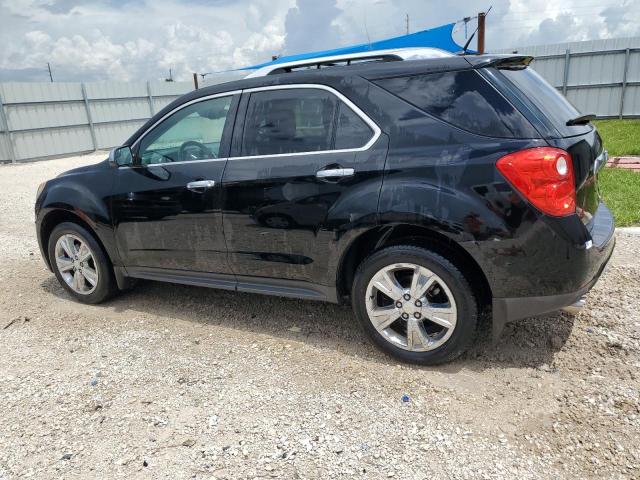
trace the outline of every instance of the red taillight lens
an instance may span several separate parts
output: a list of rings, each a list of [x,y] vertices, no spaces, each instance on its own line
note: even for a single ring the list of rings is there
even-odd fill
[[[576,196],[572,160],[570,155],[564,150],[548,147],[540,147],[523,150],[509,154],[499,159],[496,165],[498,169],[506,178],[527,200],[544,213],[554,216],[566,216],[576,212]]]

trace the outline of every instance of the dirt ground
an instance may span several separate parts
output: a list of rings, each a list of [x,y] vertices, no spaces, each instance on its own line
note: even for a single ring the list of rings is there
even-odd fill
[[[588,308],[576,318],[560,313],[511,324],[496,345],[485,330],[475,347],[460,360],[434,369],[401,364],[375,349],[364,337],[347,307],[151,282],[140,283],[136,289],[100,306],[85,306],[71,300],[42,263],[34,235],[33,202],[38,183],[72,167],[103,159],[105,155],[94,155],[0,168],[0,479],[27,478],[169,478],[173,479],[308,478],[608,478],[640,478],[640,236],[618,233],[618,244],[609,269],[588,297]]]

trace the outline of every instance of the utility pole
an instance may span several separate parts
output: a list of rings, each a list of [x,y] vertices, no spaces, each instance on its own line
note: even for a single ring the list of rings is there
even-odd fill
[[[406,17],[406,35],[409,35],[410,31],[410,22],[409,15],[407,12]]]
[[[478,54],[484,54],[485,50],[485,23],[486,13],[481,11],[478,15],[478,29],[477,48]]]
[[[50,64],[51,63],[47,62],[47,65],[50,78],[51,83],[53,83],[52,73],[51,69]]]
[[[198,74],[194,72],[193,75],[194,86],[197,91],[198,88],[198,77],[197,79]]]

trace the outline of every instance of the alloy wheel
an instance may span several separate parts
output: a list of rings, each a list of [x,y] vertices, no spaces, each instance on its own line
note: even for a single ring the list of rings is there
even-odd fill
[[[55,260],[57,269],[67,285],[75,292],[79,294],[86,295],[91,294],[95,289],[98,283],[99,275],[99,271],[93,254],[86,242],[76,235],[70,234],[64,234],[57,241],[55,247]]]
[[[457,320],[457,310],[455,300],[449,288],[441,278],[429,269],[413,263],[397,263],[382,268],[371,279],[367,288],[366,308],[369,319],[378,332],[390,343],[405,350],[420,352],[432,350],[444,344],[454,332]]]

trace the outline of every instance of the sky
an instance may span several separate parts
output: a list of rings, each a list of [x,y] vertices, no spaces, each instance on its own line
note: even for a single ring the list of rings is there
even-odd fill
[[[487,50],[572,41],[640,36],[640,0],[494,0],[480,1],[404,0],[102,0],[90,1],[68,0],[0,0],[0,81],[49,81],[47,61],[51,66],[54,81],[161,80],[169,77],[169,69],[174,80],[189,80],[193,72],[202,73],[225,71],[269,60],[272,55],[292,54],[362,43],[405,34],[407,13],[411,32],[458,21],[453,38],[460,44],[466,43],[464,17],[472,17],[492,6],[487,22]],[[474,18],[467,25],[467,36],[476,28]]]

